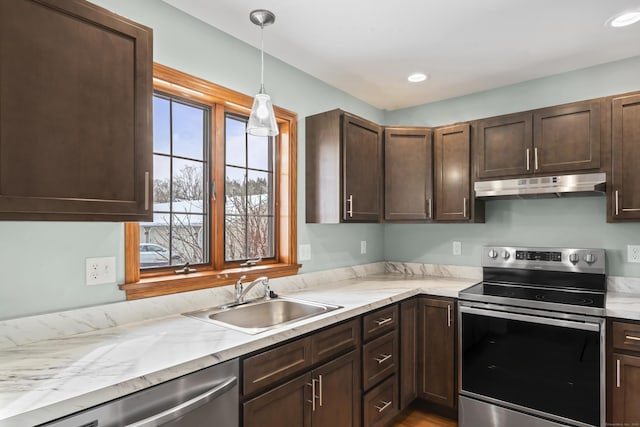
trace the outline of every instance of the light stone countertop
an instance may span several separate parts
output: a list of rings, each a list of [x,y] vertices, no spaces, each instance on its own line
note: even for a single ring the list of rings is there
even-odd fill
[[[337,281],[292,292],[278,292],[285,296],[344,306],[337,310],[256,335],[251,335],[176,314],[75,335],[66,336],[0,349],[0,427],[13,427],[32,426],[53,420],[192,372],[316,330],[418,294],[452,297],[457,297],[459,291],[476,283],[477,279],[394,274],[376,274],[363,277]],[[640,293],[610,292],[606,295],[607,316],[640,321]]]
[[[42,341],[0,350],[0,426],[18,427],[35,425],[56,419],[215,364],[234,358],[419,294],[457,297],[459,291],[477,282],[473,279],[393,275],[386,274],[346,280],[289,294],[297,298],[343,306],[337,310],[256,335],[249,335],[199,320],[177,315],[173,315],[86,333]]]

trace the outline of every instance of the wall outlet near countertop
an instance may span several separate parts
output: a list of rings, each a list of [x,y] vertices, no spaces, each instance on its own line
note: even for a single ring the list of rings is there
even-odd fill
[[[116,264],[115,257],[98,257],[94,258],[87,258],[85,263],[86,279],[86,285],[92,285],[111,284],[116,282],[115,273],[115,266]]]
[[[366,254],[367,250],[367,244],[366,240],[362,240],[361,242],[360,240],[360,253],[362,254]]]
[[[627,254],[628,262],[631,263],[640,263],[640,245],[627,245]]]
[[[300,245],[299,246],[299,250],[298,255],[299,261],[307,261],[311,260],[311,248],[310,244],[302,244]]]
[[[459,241],[453,241],[452,249],[453,255],[461,255],[462,251],[461,246],[461,242]]]

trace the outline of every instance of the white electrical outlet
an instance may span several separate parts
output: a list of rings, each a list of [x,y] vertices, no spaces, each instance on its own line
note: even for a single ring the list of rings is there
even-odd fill
[[[86,258],[86,284],[89,285],[111,284],[116,282],[115,273],[115,257],[99,257],[95,258]]]
[[[461,246],[461,242],[459,241],[453,241],[452,249],[453,255],[461,255],[462,251]]]
[[[366,254],[367,250],[367,244],[366,240],[362,240],[364,241],[360,241],[360,253],[362,254]]]
[[[627,245],[627,252],[628,262],[631,263],[640,263],[640,245]]]
[[[311,259],[311,248],[310,244],[303,244],[299,245],[299,254],[298,252],[299,257],[299,261],[307,261]]]

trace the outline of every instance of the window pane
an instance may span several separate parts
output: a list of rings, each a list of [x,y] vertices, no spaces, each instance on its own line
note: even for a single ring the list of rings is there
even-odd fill
[[[250,170],[248,172],[247,191],[248,195],[247,206],[247,215],[271,215],[270,202],[273,198],[270,186],[270,173],[264,172],[258,172]]]
[[[204,215],[197,215],[179,214],[177,213],[172,216],[173,220],[172,237],[172,265],[180,265],[186,262],[193,264],[199,264],[205,262],[206,256],[205,250],[204,227]]]
[[[203,164],[199,162],[173,158],[173,210],[180,213],[187,212],[203,212],[203,198],[204,194],[203,175]]]
[[[226,167],[225,192],[225,212],[228,214],[242,215],[246,214],[246,196],[245,173],[245,169],[233,167]]]
[[[226,164],[243,167],[246,166],[246,122],[227,116],[225,123],[225,148]]]
[[[251,168],[271,171],[273,168],[272,163],[273,165],[272,142],[271,144],[272,138],[248,135],[248,167]]]
[[[225,259],[229,261],[240,260],[247,259],[246,250],[246,217],[241,215],[225,215]]]
[[[170,100],[156,96],[153,97],[153,147],[154,152],[166,154],[170,154]]]
[[[273,217],[266,217],[248,216],[247,245],[248,258],[255,258],[259,257],[266,258],[274,256],[272,243],[273,241]]]
[[[153,222],[140,223],[140,268],[165,267],[170,264],[171,255],[169,249],[170,234],[169,221],[169,214],[154,214]]]
[[[169,204],[171,196],[170,195],[170,157],[168,156],[154,155],[153,173],[154,175],[153,185],[154,211],[168,211],[170,208]]]
[[[203,109],[194,107],[175,102],[173,104],[172,118],[173,120],[172,127],[173,135],[173,155],[195,159],[202,160],[204,148],[203,140],[204,136],[204,113]]]

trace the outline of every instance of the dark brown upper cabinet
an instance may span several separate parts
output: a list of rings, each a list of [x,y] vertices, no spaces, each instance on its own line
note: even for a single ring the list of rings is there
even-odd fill
[[[435,220],[444,222],[453,221],[473,221],[480,222],[484,221],[484,211],[482,201],[474,199],[471,193],[471,153],[470,128],[469,124],[460,124],[436,129],[434,134],[435,196]]]
[[[527,174],[532,172],[531,163],[531,153],[533,140],[532,125],[532,113],[519,113],[510,115],[497,117],[479,121],[476,127],[477,149],[476,159],[479,178],[488,178]]]
[[[476,176],[480,179],[524,176],[528,175],[558,173],[567,173],[578,171],[601,170],[604,164],[601,153],[605,146],[602,142],[601,128],[603,116],[601,112],[600,100],[591,100],[480,120],[476,125],[477,148],[475,157],[476,165]]]
[[[306,117],[306,223],[375,222],[379,222],[381,213],[382,163],[382,131],[378,125],[340,110],[334,110]]]
[[[640,220],[640,173],[638,173],[640,164],[640,92],[632,95],[613,98],[612,103],[612,187],[608,194],[610,198],[608,219],[613,221]]]
[[[0,82],[0,220],[72,220],[135,221],[152,219],[152,30],[82,0],[14,0],[0,2]]]
[[[428,128],[386,128],[384,132],[384,151],[385,185],[384,189],[385,201],[384,208],[386,221],[411,222],[425,222],[433,219],[433,150],[432,131]]]

